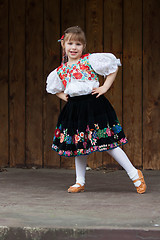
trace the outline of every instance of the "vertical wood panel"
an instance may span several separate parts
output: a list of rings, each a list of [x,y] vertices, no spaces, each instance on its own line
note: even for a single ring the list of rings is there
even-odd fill
[[[61,23],[62,35],[66,28],[73,26],[80,26],[84,31],[85,21],[85,1],[83,0],[79,1],[71,0],[62,0],[62,4],[61,15],[62,16],[61,21]],[[68,168],[73,168],[74,166],[74,160],[73,156],[72,158],[61,157],[61,167]],[[62,107],[64,106],[64,102],[62,102]]]
[[[143,59],[144,59],[143,64],[143,122],[143,160],[144,168],[153,169],[160,169],[160,123],[159,125],[160,117],[160,65],[159,61],[160,45],[159,17],[160,2],[157,0],[149,0],[147,1],[143,1],[144,6],[143,23],[144,23],[143,28],[144,35],[143,36],[143,44],[144,48]]]
[[[87,0],[86,3],[86,27],[87,47],[87,52],[91,53],[94,52],[103,52],[103,0]],[[92,153],[88,158],[88,164],[91,168],[95,168],[102,165],[102,153],[98,152],[94,153]]]
[[[0,72],[0,129],[1,127],[0,134],[0,166],[7,166],[8,164],[8,155],[9,151],[8,147],[8,1],[4,0],[1,0],[0,3],[0,53],[1,51],[0,64],[1,67]]]
[[[122,0],[104,0],[104,52],[109,52],[113,53],[116,57],[121,59],[122,61]],[[119,71],[115,80],[115,81],[109,91],[107,92],[105,96],[106,96],[113,106],[116,112],[118,118],[121,124],[122,124],[122,70],[123,64],[122,67],[119,67]],[[103,155],[103,164],[111,167],[111,166],[115,167],[115,166],[119,167],[119,165],[106,153],[108,152],[104,152]]]
[[[124,148],[134,165],[141,166],[146,169],[160,169],[159,136],[159,120],[160,116],[159,105],[160,97],[159,93],[160,85],[159,65],[160,39],[160,32],[158,27],[159,15],[159,0],[85,0],[78,1],[72,0],[63,0],[59,1],[43,0],[38,1],[34,0],[23,1],[0,0],[0,48],[1,54],[0,63],[1,67],[0,74],[0,167],[7,166],[10,158],[10,166],[14,166],[25,165],[25,150],[26,152],[26,162],[28,166],[35,165],[44,166],[73,168],[74,164],[74,158],[62,158],[60,163],[60,158],[57,153],[51,150],[52,139],[59,112],[60,101],[57,97],[45,92],[45,86],[46,78],[49,72],[60,64],[60,47],[56,41],[67,27],[78,25],[86,30],[87,40],[87,52],[111,52],[121,59],[122,44],[123,46],[123,61],[117,77],[113,86],[106,95],[113,105],[121,123],[123,119],[124,131],[130,142]],[[97,167],[101,165],[115,166],[115,162],[108,158],[107,152],[91,154],[88,161],[89,166],[93,168]],[[123,81],[121,74],[123,68]],[[143,74],[142,71],[142,59],[143,61]],[[143,34],[143,46],[142,43],[142,32]],[[143,49],[143,60],[142,57],[142,47]],[[104,81],[100,78],[101,83]]]
[[[130,159],[134,165],[138,166],[142,166],[142,1],[136,0],[124,0],[124,12],[123,41],[123,116],[124,130],[128,138],[129,142],[124,148]]]
[[[43,84],[42,80],[43,76],[43,0],[38,1],[34,0],[28,0],[27,3],[26,22],[27,20],[26,33],[26,56],[27,60],[26,64],[27,85],[26,94],[27,99],[26,108],[26,161],[27,165],[42,165],[42,96]]]
[[[51,149],[53,139],[54,131],[57,122],[60,109],[60,102],[57,96],[50,94],[46,93],[46,79],[48,74],[57,67],[59,66],[60,62],[60,45],[57,41],[60,36],[60,0],[53,1],[47,0],[44,3],[44,89],[45,93],[44,94],[44,128],[43,132],[44,138],[44,166],[60,167],[60,157],[56,152]]]
[[[9,81],[10,87],[10,167],[21,165],[21,166],[25,164],[25,0],[20,1],[16,0],[14,1],[10,1],[10,10],[9,8],[10,15],[9,30],[10,28],[9,37],[10,64],[9,74],[10,78],[10,83]]]

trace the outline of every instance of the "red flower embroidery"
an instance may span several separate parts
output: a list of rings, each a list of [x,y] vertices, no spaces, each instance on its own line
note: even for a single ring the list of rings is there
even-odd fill
[[[89,66],[85,65],[81,65],[80,68],[82,70],[89,70]]]
[[[75,150],[74,153],[74,155],[77,155],[77,150]]]
[[[90,147],[91,152],[93,152],[93,147]]]
[[[60,135],[60,131],[61,130],[57,129],[55,131],[55,137],[57,137],[57,139]]]
[[[91,76],[93,79],[95,75],[93,74],[91,74]]]
[[[81,58],[82,59],[88,56],[89,56],[89,52],[88,54],[84,54]]]
[[[78,73],[73,73],[73,76],[77,79],[81,79],[83,75],[79,72],[80,73],[76,72]]]
[[[67,82],[68,81],[64,80],[62,82],[65,88],[66,88]]]

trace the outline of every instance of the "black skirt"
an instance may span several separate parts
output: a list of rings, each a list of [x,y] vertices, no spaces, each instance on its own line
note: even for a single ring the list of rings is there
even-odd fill
[[[55,131],[53,142],[52,149],[58,152],[59,155],[67,157],[71,157],[76,156],[85,155],[89,154],[93,152],[100,151],[100,152],[110,150],[128,142],[125,136],[121,126],[118,120],[115,112],[112,106],[105,96],[101,96],[97,98],[93,95],[89,94],[89,95],[78,96],[74,97],[69,97],[68,101],[62,110],[59,116],[57,125]]]

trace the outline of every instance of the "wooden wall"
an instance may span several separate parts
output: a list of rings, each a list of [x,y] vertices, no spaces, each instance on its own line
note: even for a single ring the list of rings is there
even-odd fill
[[[74,158],[60,158],[51,148],[54,130],[60,109],[63,105],[56,96],[46,93],[45,88],[47,75],[61,63],[61,49],[57,41],[68,26],[79,25],[85,30],[87,37],[87,52],[111,52],[121,59],[122,64],[115,82],[111,89],[106,95],[114,106],[129,142],[124,148],[134,165],[146,169],[160,169],[160,141],[159,137],[160,129],[159,121],[160,117],[159,105],[160,101],[160,68],[159,59],[160,47],[159,14],[160,0],[61,0],[0,0],[0,50],[1,54],[0,63],[0,167],[8,166],[13,167],[19,166],[62,167],[74,168]],[[119,167],[114,160],[109,157],[107,152],[90,154],[88,161],[88,165],[93,168],[101,166]]]

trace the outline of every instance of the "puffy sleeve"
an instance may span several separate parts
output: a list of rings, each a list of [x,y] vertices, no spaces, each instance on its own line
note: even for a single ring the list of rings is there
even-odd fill
[[[110,74],[115,72],[117,70],[118,66],[122,66],[121,65],[120,59],[118,59],[111,53],[92,53],[94,54],[90,54],[89,58],[89,62],[91,65],[94,71],[100,75],[104,76],[104,77]]]
[[[64,86],[62,82],[57,73],[57,69],[56,69],[50,73],[47,78],[46,85],[46,90],[48,93],[55,94],[65,90]]]

